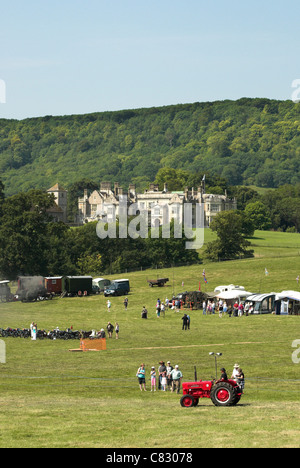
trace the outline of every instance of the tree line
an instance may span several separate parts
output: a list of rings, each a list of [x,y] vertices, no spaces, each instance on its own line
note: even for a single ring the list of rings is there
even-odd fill
[[[133,239],[129,237],[125,239],[112,238],[101,239],[97,236],[96,229],[97,223],[91,223],[75,228],[62,223],[53,222],[46,211],[54,204],[54,197],[40,190],[32,190],[6,198],[0,196],[0,274],[3,278],[12,280],[21,275],[34,275],[51,276],[89,274],[111,274],[127,270],[137,270],[141,268],[170,266],[174,264],[190,264],[200,262],[197,252],[185,249],[186,236],[179,239],[173,237],[171,232],[171,239],[162,239],[161,232],[159,238]]]
[[[165,167],[197,173],[202,172],[225,178],[232,185],[255,185],[261,187],[274,188],[286,184],[294,185],[300,182],[300,160],[299,156],[300,138],[300,105],[291,101],[281,101],[265,99],[250,99],[245,98],[235,101],[223,101],[169,106],[158,108],[121,111],[59,117],[48,116],[23,120],[0,120],[0,171],[8,196],[33,188],[45,190],[53,185],[53,180],[59,180],[62,185],[70,185],[78,181],[78,174],[83,178],[118,182],[126,188],[131,183],[137,184],[137,190],[144,190],[155,177],[159,170]]]
[[[39,275],[46,276],[88,274],[95,273],[112,274],[127,270],[137,270],[144,268],[198,263],[202,261],[197,251],[186,250],[186,238],[183,231],[182,239],[174,238],[171,225],[171,239],[163,239],[160,231],[158,238],[152,239],[151,234],[146,238],[131,239],[133,238],[100,239],[96,232],[96,223],[90,223],[76,228],[62,223],[53,222],[47,211],[54,203],[54,196],[35,189],[4,198],[4,184],[0,180],[0,273],[3,278],[14,279],[20,275]],[[201,257],[214,261],[222,259],[250,258],[253,254],[249,240],[253,235],[255,230],[267,230],[271,229],[292,232],[300,232],[300,184],[282,186],[274,190],[269,190],[261,194],[251,188],[242,186],[236,187],[231,186],[222,178],[207,178],[208,187],[214,186],[214,191],[228,190],[231,195],[237,198],[238,210],[219,213],[212,222],[211,229],[217,233],[217,240],[208,244],[201,252]],[[192,179],[197,182],[202,181],[202,174],[166,171],[157,174],[156,182],[160,183],[161,176],[171,176],[170,182],[175,184],[185,182]],[[74,194],[79,189],[81,182],[74,185]]]

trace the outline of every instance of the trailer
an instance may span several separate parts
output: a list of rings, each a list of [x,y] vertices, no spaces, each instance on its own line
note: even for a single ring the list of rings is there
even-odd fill
[[[147,280],[148,284],[149,282],[149,287],[153,287],[156,286],[160,287],[164,287],[165,285],[169,280],[169,278],[158,278],[160,279],[152,280]]]
[[[103,278],[94,278],[93,281],[93,285],[95,289],[95,291],[97,287],[99,292],[105,292],[103,291],[111,285],[111,280]]]
[[[60,295],[62,292],[62,281],[63,277],[61,276],[59,277],[45,277],[44,281],[45,285],[45,287],[48,293],[51,293],[55,295]]]
[[[93,280],[92,276],[67,276],[63,278],[62,287],[63,291],[63,295],[68,297],[77,296],[79,297],[86,296],[93,294]]]

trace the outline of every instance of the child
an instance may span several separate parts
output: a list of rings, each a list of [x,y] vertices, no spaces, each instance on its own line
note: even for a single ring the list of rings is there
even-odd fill
[[[151,369],[150,375],[151,379],[151,392],[154,391],[155,393],[156,389],[156,373],[154,365]]]
[[[116,339],[120,338],[119,337],[119,325],[117,322],[115,325]]]
[[[161,383],[161,387],[162,391],[166,391],[167,384],[167,380],[166,373],[165,371],[162,375]]]

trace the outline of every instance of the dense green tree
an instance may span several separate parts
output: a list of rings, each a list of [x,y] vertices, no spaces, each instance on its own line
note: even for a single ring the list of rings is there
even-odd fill
[[[13,197],[8,198],[2,205],[2,215],[0,229],[0,272],[9,279],[13,279],[20,274],[29,274],[33,275],[38,274],[47,275],[47,260],[48,242],[45,228],[50,219],[46,211],[54,204],[54,198],[43,192],[33,190],[26,194],[22,193]]]
[[[259,201],[255,201],[257,202],[248,203],[244,211],[247,218],[252,222],[255,229],[260,230],[266,230],[270,229],[271,225],[272,225],[270,217],[268,213],[267,207],[261,202]]]
[[[229,260],[249,257],[253,256],[253,251],[249,250],[250,242],[245,237],[243,233],[243,215],[239,212],[229,211],[219,213],[214,219],[211,224],[211,229],[217,234],[218,239],[207,244],[205,254],[207,258],[214,261],[219,260]]]
[[[4,185],[1,180],[0,178],[0,221],[1,223],[2,210],[2,206],[5,198],[4,189]]]
[[[241,99],[237,101],[225,101],[169,106],[158,108],[57,117],[46,116],[41,118],[18,121],[1,119],[0,142],[0,173],[8,196],[34,188],[45,190],[58,182],[67,187],[81,179],[95,180],[98,184],[102,179],[117,181],[126,187],[135,177],[144,177],[153,182],[158,171],[165,167],[193,173],[211,173],[212,177],[219,176],[227,179],[230,185],[256,185],[271,188],[287,184],[297,184],[300,180],[299,142],[300,138],[300,106],[290,101],[277,101],[265,99]]]
[[[163,167],[165,168],[160,169],[157,174],[155,179],[155,183],[159,185],[161,191],[164,187],[164,183],[167,183],[168,189],[170,191],[178,191],[183,190],[187,181],[189,175],[187,171],[184,171],[167,167]]]
[[[243,211],[248,203],[256,201],[259,199],[259,195],[257,191],[249,187],[241,186],[237,186],[232,188],[233,192],[233,194],[237,200],[237,209]]]

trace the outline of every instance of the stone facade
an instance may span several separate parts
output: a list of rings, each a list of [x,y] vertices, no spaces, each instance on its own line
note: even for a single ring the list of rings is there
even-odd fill
[[[60,222],[66,223],[68,222],[67,215],[67,197],[68,193],[61,185],[57,184],[50,188],[47,192],[47,193],[52,194],[54,194],[55,198],[55,205],[51,208],[46,211],[52,216],[55,221]]]
[[[183,222],[185,204],[190,204],[192,208],[193,226],[195,223],[195,218],[196,206],[200,204],[204,207],[205,226],[208,228],[212,220],[219,212],[235,209],[237,209],[237,204],[235,199],[228,198],[227,194],[222,195],[210,194],[205,194],[205,181],[203,181],[201,186],[196,190],[192,189],[191,191],[187,188],[183,191],[169,191],[166,183],[162,192],[157,185],[151,184],[149,189],[142,193],[137,193],[135,185],[130,185],[126,194],[117,182],[112,190],[112,184],[105,182],[101,183],[100,190],[96,190],[88,196],[88,190],[85,190],[83,197],[78,200],[79,217],[78,221],[82,224],[99,220],[106,216],[108,222],[114,221],[119,215],[120,202],[125,199],[130,215],[130,207],[133,211],[132,215],[144,211],[148,211],[149,226],[155,227],[170,223],[173,219],[179,222]]]

